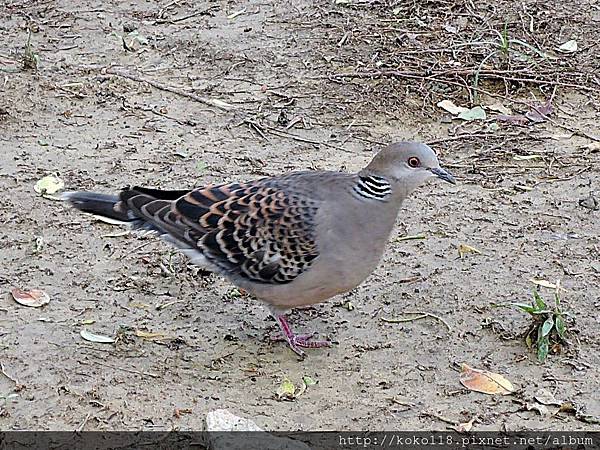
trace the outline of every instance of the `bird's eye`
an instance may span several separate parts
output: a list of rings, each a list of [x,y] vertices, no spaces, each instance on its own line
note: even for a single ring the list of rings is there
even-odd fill
[[[416,157],[410,157],[407,162],[408,162],[408,164],[411,168],[415,168],[420,166],[420,160]]]

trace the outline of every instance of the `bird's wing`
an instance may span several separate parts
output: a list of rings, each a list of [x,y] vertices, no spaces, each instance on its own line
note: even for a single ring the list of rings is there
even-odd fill
[[[270,178],[242,184],[236,183],[204,187],[191,190],[177,199],[161,199],[158,192],[139,188],[132,188],[121,192],[121,207],[143,220],[147,226],[182,248],[197,251],[222,273],[260,283],[281,284],[290,282],[308,268],[313,260],[319,256],[315,236],[315,218],[320,202],[291,189],[289,185],[279,185]]]

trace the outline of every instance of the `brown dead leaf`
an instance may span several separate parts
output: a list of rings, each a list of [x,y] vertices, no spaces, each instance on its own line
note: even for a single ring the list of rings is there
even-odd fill
[[[40,307],[45,305],[49,303],[50,299],[49,295],[45,292],[38,289],[34,289],[27,291],[18,288],[14,288],[10,291],[14,300],[18,303],[24,306],[33,307]]]
[[[466,364],[461,364],[460,380],[461,384],[470,390],[487,394],[493,395],[495,394],[506,395],[513,393],[515,389],[510,381],[509,381],[501,375],[491,372],[472,368]]]
[[[553,113],[553,106],[550,98],[545,104],[537,103],[532,105],[530,111],[524,114],[501,114],[495,117],[496,120],[510,123],[511,125],[524,126],[533,123],[539,123],[547,121],[549,116]]]
[[[553,110],[553,107],[550,98],[546,103],[542,104],[538,103],[532,106],[531,110],[525,114],[528,119],[535,123],[540,123],[546,121],[548,116],[552,114]]]
[[[577,410],[572,402],[568,401],[561,404],[558,412],[568,413],[575,414],[577,413]]]

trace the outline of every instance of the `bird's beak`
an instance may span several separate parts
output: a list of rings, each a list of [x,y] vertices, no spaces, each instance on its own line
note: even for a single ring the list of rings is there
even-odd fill
[[[441,168],[431,168],[430,171],[439,178],[452,184],[456,184],[456,181],[453,175],[447,171]]]

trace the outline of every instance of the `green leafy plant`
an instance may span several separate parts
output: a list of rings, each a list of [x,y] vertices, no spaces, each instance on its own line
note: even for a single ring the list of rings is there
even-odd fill
[[[551,348],[558,351],[562,345],[566,343],[566,338],[567,330],[565,318],[566,314],[561,308],[560,297],[558,289],[555,293],[555,303],[553,307],[549,306],[542,298],[536,289],[533,290],[533,300],[531,304],[521,303],[512,303],[511,305],[531,315],[533,322],[525,336],[526,342],[529,348],[535,348],[538,360],[541,362],[545,361]]]
[[[507,58],[508,58],[509,51],[510,45],[510,40],[508,34],[508,22],[507,23],[506,21],[503,29],[501,33],[499,33],[500,43],[500,49],[503,55]]]

